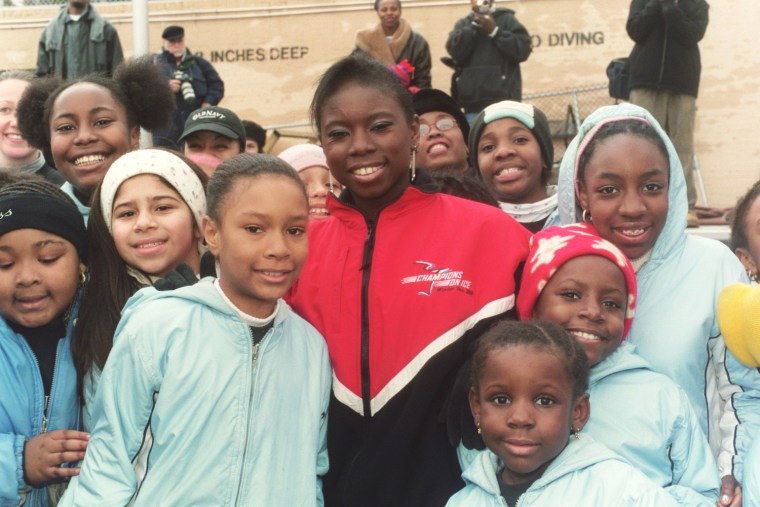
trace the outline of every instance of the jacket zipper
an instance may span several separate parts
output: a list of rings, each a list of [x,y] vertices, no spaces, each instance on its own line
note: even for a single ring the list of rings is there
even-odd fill
[[[54,369],[51,383],[50,394],[44,396],[42,418],[40,428],[40,434],[45,433],[47,429],[49,419],[48,414],[49,405],[55,383],[56,372],[58,368],[58,348],[60,345],[60,341],[56,346],[56,353],[54,361]],[[39,361],[34,353],[32,351],[32,357],[34,358],[37,368],[37,372],[41,382],[42,383]],[[43,393],[44,391],[44,384],[43,387]]]
[[[240,504],[240,497],[242,490],[243,482],[242,477],[244,469],[250,431],[251,419],[251,412],[253,404],[254,388],[254,383],[256,372],[256,368],[260,347],[263,342],[272,331],[268,331],[260,341],[256,342],[250,327],[246,326],[249,334],[252,345],[252,359],[251,376],[249,384],[250,388],[248,403],[248,416],[246,422],[246,431],[240,469],[240,474],[241,478],[238,483],[238,490],[236,496],[236,505]]]
[[[370,359],[370,352],[369,307],[369,283],[373,250],[375,241],[375,225],[371,220],[367,220],[368,231],[365,241],[361,268],[363,272],[362,277],[361,302],[361,374],[363,414],[367,420],[371,418]]]

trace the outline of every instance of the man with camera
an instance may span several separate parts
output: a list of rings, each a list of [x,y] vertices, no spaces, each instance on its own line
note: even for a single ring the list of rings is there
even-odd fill
[[[452,95],[465,111],[468,121],[472,122],[479,112],[490,104],[503,100],[511,100],[520,101],[522,96],[522,85],[520,63],[526,61],[532,50],[530,35],[524,26],[516,19],[514,10],[493,7],[493,0],[471,0],[472,8],[468,15],[457,22],[446,43],[446,48],[453,61],[455,68],[455,77],[452,83]]]
[[[162,34],[163,44],[163,51],[156,56],[156,61],[167,78],[170,86],[175,95],[176,108],[172,115],[170,128],[154,131],[154,145],[175,149],[179,149],[178,140],[183,131],[185,122],[192,111],[205,107],[218,105],[224,95],[224,84],[214,67],[205,59],[192,53],[186,46],[184,28],[176,25],[172,25],[165,28]]]

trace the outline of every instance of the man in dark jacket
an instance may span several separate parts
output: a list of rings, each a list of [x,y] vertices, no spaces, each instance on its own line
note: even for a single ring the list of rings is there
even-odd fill
[[[156,56],[156,61],[169,82],[170,87],[175,94],[176,110],[172,113],[171,126],[167,129],[153,131],[155,145],[181,150],[178,140],[183,131],[185,123],[191,112],[201,108],[218,105],[224,95],[224,84],[218,73],[210,63],[202,57],[195,55],[186,47],[184,30],[182,26],[173,25],[168,27],[162,32],[163,48],[161,53]]]
[[[89,0],[68,0],[67,5],[51,20],[43,31],[39,41],[37,62],[35,74],[40,77],[54,75],[66,79],[74,79],[96,71],[111,75],[113,71],[123,60],[123,54],[117,30],[89,4]]]
[[[520,101],[522,96],[522,85],[520,63],[526,61],[532,50],[530,36],[527,30],[516,18],[513,10],[493,7],[493,0],[472,0],[472,12],[457,22],[446,43],[446,49],[453,59],[457,75],[453,84],[452,95],[463,108],[471,123],[479,112],[490,104],[503,100],[511,100]]]
[[[672,140],[682,164],[687,185],[689,211],[688,222],[690,227],[699,226],[694,209],[696,201],[696,191],[692,175],[694,155],[693,138],[697,96],[701,71],[701,64],[698,43],[704,36],[708,22],[708,5],[705,0],[632,0],[626,27],[635,44],[629,59],[631,92],[630,101],[648,110],[662,126]]]

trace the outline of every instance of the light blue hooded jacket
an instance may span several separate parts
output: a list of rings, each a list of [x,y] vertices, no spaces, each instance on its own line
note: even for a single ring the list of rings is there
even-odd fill
[[[71,484],[59,505],[212,506],[279,505],[322,506],[321,477],[327,472],[326,419],[332,376],[326,345],[320,334],[281,300],[272,326],[258,346],[256,355],[250,329],[239,317],[235,309],[223,299],[212,279],[204,279],[195,285],[164,293],[151,288],[142,289],[128,301],[117,329],[113,346],[99,383],[93,409],[95,424],[80,474]]]
[[[743,490],[743,506],[752,507],[760,506],[760,432],[755,437],[754,441],[750,447],[746,457],[745,468],[742,486]]]
[[[760,405],[743,407],[745,413],[740,413],[732,397],[744,389],[732,381],[735,376],[745,376],[747,384],[760,386],[760,375],[737,362],[726,348],[718,325],[716,308],[718,295],[727,285],[748,280],[741,264],[732,252],[720,242],[686,233],[687,200],[685,182],[680,161],[667,135],[647,111],[631,104],[602,107],[590,115],[582,124],[579,133],[569,146],[561,163],[558,182],[559,216],[562,224],[581,222],[581,211],[576,202],[575,184],[576,162],[579,146],[588,132],[599,122],[614,117],[634,117],[646,119],[657,131],[667,147],[670,166],[669,205],[665,225],[651,252],[651,258],[637,271],[638,293],[636,315],[628,339],[655,370],[670,377],[685,391],[716,455],[721,475],[731,474],[740,479],[739,460],[736,447],[737,425],[748,418],[759,418]]]
[[[590,369],[589,389],[591,408],[591,416],[583,431],[621,456],[659,485],[665,488],[681,505],[713,507],[719,496],[720,481],[716,463],[704,434],[685,393],[669,378],[652,370],[648,363],[635,352],[635,346],[625,341],[611,355]]]
[[[0,318],[0,506],[17,506],[46,507],[48,503],[47,487],[33,488],[25,483],[23,476],[23,452],[25,442],[41,433],[45,414],[45,396],[43,383],[37,360],[25,338],[12,330],[4,318]],[[74,320],[70,317],[65,337],[58,341],[53,379],[47,410],[47,431],[80,428],[80,412],[76,386],[76,374],[71,355],[70,344]],[[77,315],[81,293],[77,293],[69,315]]]
[[[517,501],[516,507],[598,506],[613,507],[669,507],[679,505],[668,493],[603,445],[595,442],[585,434],[580,440],[572,438],[566,447],[552,462],[543,473]],[[446,507],[506,507],[506,502],[501,495],[496,476],[503,467],[498,457],[489,450],[480,452],[462,475],[467,486],[449,499]]]

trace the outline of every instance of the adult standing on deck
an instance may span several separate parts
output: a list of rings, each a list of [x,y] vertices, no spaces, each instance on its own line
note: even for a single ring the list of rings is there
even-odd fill
[[[95,72],[105,73],[110,76],[115,68],[124,60],[118,33],[111,23],[99,14],[88,0],[68,0],[67,5],[50,21],[40,36],[36,70],[36,76],[56,76],[70,80]]]

